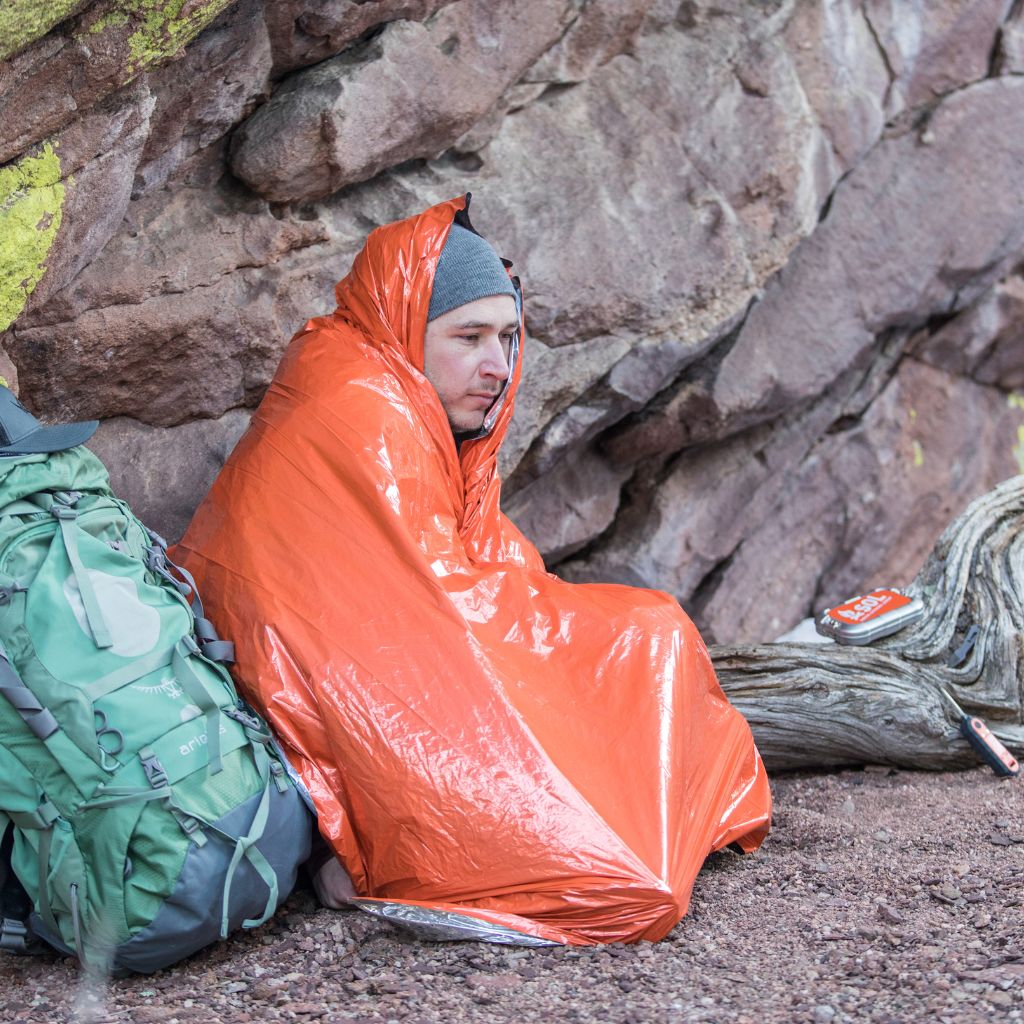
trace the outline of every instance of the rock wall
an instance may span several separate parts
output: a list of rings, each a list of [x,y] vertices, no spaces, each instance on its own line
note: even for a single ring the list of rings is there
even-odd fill
[[[671,590],[713,640],[764,640],[860,586],[908,581],[940,529],[976,495],[1024,466],[1024,337],[1024,5],[1018,0],[716,0],[376,0],[98,0],[49,4],[20,0],[0,13],[0,337],[23,400],[45,418],[102,418],[95,444],[120,489],[160,531],[177,536],[260,399],[286,342],[307,317],[331,310],[334,288],[370,228],[467,190],[474,192],[474,222],[515,262],[527,292],[527,376],[503,463],[506,507],[561,575],[577,580],[609,579]]]

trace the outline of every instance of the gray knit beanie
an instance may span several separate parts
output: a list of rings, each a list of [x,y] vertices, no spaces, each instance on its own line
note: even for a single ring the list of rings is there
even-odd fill
[[[454,222],[438,261],[428,313],[428,322],[460,306],[477,299],[497,295],[508,295],[518,302],[517,294],[505,268],[492,246],[480,236]]]

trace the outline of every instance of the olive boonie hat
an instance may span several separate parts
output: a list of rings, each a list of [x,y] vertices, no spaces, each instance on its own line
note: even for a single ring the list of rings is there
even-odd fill
[[[98,421],[79,422],[61,425],[45,426],[24,408],[12,391],[0,384],[0,456],[6,456],[55,452],[74,447],[85,442],[98,427]]]

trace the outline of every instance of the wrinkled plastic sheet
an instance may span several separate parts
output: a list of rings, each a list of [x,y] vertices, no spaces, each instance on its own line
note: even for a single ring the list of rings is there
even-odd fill
[[[559,945],[556,941],[531,935],[492,923],[463,912],[444,910],[404,902],[362,898],[353,898],[348,902],[364,912],[411,933],[420,939],[431,941],[480,941],[503,945],[514,945],[530,947],[547,947]]]

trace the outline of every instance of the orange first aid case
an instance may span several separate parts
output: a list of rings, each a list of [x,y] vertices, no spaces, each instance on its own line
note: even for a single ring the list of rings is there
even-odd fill
[[[661,938],[685,914],[695,876],[707,854],[732,843],[753,851],[768,832],[771,792],[749,728],[719,688],[705,645],[677,603],[665,593],[614,585],[573,585],[546,572],[539,554],[500,511],[496,456],[512,415],[523,363],[518,359],[486,435],[457,447],[439,399],[422,372],[424,331],[435,266],[454,217],[466,221],[464,197],[373,232],[338,291],[336,313],[310,321],[292,342],[254,419],[194,519],[178,552],[198,581],[216,624],[236,644],[238,685],[268,719],[314,799],[321,831],[345,866],[362,901],[463,916],[527,938],[578,944]]]
[[[866,645],[876,640],[890,635],[919,620],[926,609],[920,598],[908,596],[897,590],[883,588],[851,599],[840,605],[827,609],[816,622],[816,628],[819,634],[830,637],[840,643],[852,645]]]

